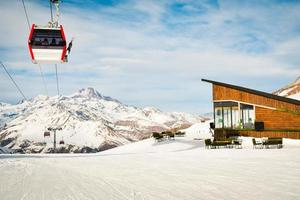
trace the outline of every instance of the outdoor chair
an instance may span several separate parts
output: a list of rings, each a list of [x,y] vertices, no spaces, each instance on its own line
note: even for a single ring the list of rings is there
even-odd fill
[[[254,149],[261,148],[259,149],[263,148],[263,143],[261,142],[257,142],[255,138],[252,139],[253,147]]]
[[[212,143],[211,139],[205,139],[204,143],[205,141],[205,148],[207,148],[208,149],[212,147]]]
[[[156,141],[161,141],[159,140],[163,139],[163,135],[162,134],[157,132],[153,132],[152,137],[153,135],[153,139],[154,137]]]
[[[234,147],[240,149],[242,149],[242,140],[234,140],[233,143]]]
[[[176,132],[175,135],[176,136],[182,137],[185,136],[185,132],[184,132],[178,131],[180,132]]]
[[[165,132],[165,133],[169,140],[170,139],[175,139],[175,134],[169,131]]]

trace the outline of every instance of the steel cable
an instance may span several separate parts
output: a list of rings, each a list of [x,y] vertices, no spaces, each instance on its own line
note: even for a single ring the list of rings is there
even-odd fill
[[[49,96],[47,87],[44,76],[42,68],[43,67],[39,64],[40,73],[43,83],[45,91],[47,96]],[[24,0],[22,0],[23,7],[27,22],[29,30],[30,30],[30,23],[27,10],[25,4]]]
[[[26,97],[18,85],[12,77],[6,68],[4,64],[0,61],[1,65],[4,69],[7,74],[12,81],[15,86],[20,93],[23,97],[26,101],[27,99]]]
[[[25,0],[22,0],[22,2],[24,10],[26,17],[29,30],[30,28],[30,24],[27,12],[26,7],[24,1]]]

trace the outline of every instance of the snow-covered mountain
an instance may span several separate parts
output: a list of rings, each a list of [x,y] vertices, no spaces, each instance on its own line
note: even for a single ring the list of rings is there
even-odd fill
[[[47,96],[38,96],[29,101],[25,101],[15,105],[0,103],[0,146],[5,147],[21,153],[32,153],[49,152],[53,150],[53,132],[48,136],[44,137],[44,132],[46,132],[48,127],[63,128],[56,133],[59,152],[94,152],[104,150],[149,137],[153,131],[161,131],[170,129],[187,127],[202,120],[201,117],[185,113],[171,112],[173,113],[163,112],[153,107],[139,108],[123,104],[119,101],[110,97],[104,96],[91,87],[86,89],[82,89],[70,96],[51,97]],[[58,144],[63,140],[65,144]]]
[[[274,92],[274,94],[281,96],[287,97],[295,99],[300,100],[300,75],[295,81],[288,85]]]

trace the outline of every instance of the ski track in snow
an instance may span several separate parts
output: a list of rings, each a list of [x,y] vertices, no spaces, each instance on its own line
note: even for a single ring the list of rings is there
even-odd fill
[[[204,148],[203,140],[194,140],[195,135],[190,134],[185,137],[177,138],[173,141],[154,142],[153,138],[126,145],[96,154],[74,155],[76,154],[52,155],[0,155],[0,192],[1,200],[20,199],[105,199],[121,200],[128,199],[193,199],[197,200],[202,199],[244,199],[249,200],[256,199],[300,199],[300,144],[299,140],[284,140],[284,149],[252,149],[251,138],[243,138],[243,149],[223,149],[209,150]]]

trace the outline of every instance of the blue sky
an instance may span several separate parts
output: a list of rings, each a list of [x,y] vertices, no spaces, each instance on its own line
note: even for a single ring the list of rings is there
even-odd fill
[[[140,0],[79,1],[73,0],[64,0],[61,6],[61,17],[60,21],[64,26],[67,39],[75,38],[69,64],[59,64],[59,76],[61,93],[68,96],[81,88],[94,87],[101,93],[120,100],[124,103],[141,107],[154,106],[166,111],[183,111],[197,114],[211,111],[211,86],[201,81],[201,77],[239,85],[268,92],[273,91],[294,80],[300,75],[300,1],[260,0],[243,1],[239,0],[234,1],[200,0],[195,1],[181,0],[176,1]],[[42,83],[38,66],[31,63],[27,45],[28,30],[22,5],[21,0],[0,1],[0,51],[1,59],[29,98],[46,93]],[[50,17],[48,3],[41,0],[25,0],[31,23],[46,24]],[[0,70],[0,101],[4,102],[15,103],[22,99],[4,72]],[[53,65],[43,65],[49,95],[56,95],[56,85]]]

